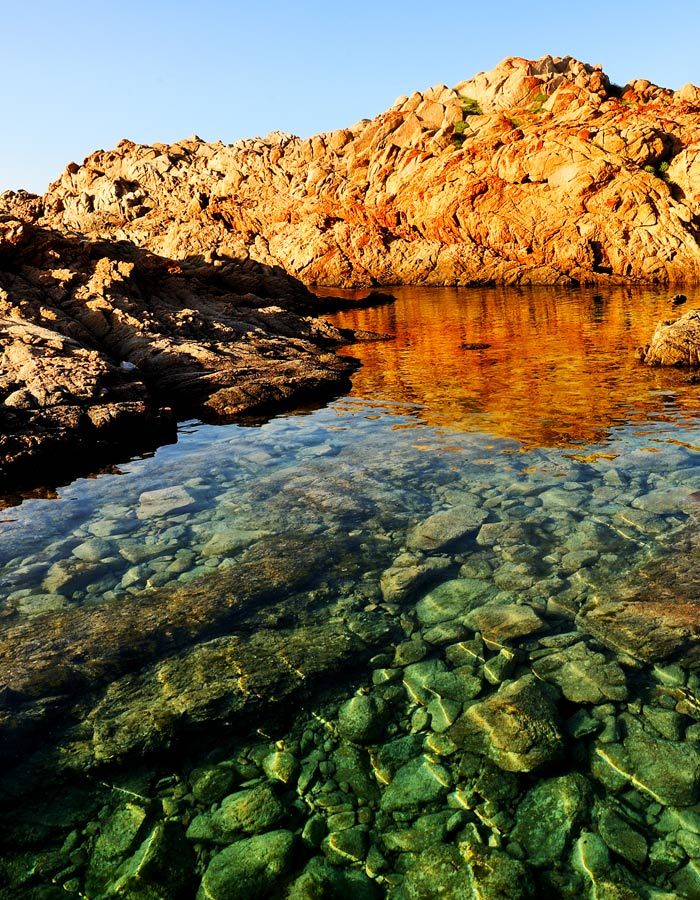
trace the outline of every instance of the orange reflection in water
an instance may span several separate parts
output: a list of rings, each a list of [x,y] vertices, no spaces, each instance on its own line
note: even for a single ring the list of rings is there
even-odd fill
[[[699,413],[698,388],[690,383],[686,372],[645,368],[634,357],[635,348],[648,340],[658,320],[675,316],[666,293],[618,288],[589,290],[488,288],[392,288],[397,297],[396,305],[342,313],[331,317],[338,325],[392,334],[395,340],[354,345],[343,351],[360,359],[364,365],[354,377],[352,396],[421,405],[416,414],[426,423],[462,430],[481,430],[518,440],[527,446],[559,446],[604,441],[611,426],[619,422]],[[691,296],[683,311],[700,304],[700,296]]]

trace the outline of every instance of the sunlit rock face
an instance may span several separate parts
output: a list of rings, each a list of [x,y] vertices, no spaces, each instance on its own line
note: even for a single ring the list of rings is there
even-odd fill
[[[622,88],[612,84],[601,70],[570,58],[545,57],[536,61],[513,57],[453,88],[440,85],[398,99],[389,110],[346,128],[304,139],[280,132],[227,145],[192,138],[173,144],[138,145],[124,139],[114,150],[94,152],[81,166],[72,162],[43,198],[46,221],[92,234],[124,238],[174,258],[213,253],[226,257],[250,256],[268,265],[278,265],[308,283],[354,286],[375,283],[471,284],[476,283],[673,282],[700,276],[700,252],[696,238],[700,203],[700,92],[690,84],[676,93],[639,79]]]
[[[695,309],[675,320],[664,321],[658,324],[649,343],[640,348],[639,357],[648,365],[657,366],[662,365],[695,367],[700,366],[700,310]]]

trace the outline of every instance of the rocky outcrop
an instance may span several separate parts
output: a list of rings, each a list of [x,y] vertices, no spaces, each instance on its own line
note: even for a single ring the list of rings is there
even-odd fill
[[[700,89],[688,85],[676,93],[639,79],[623,88],[613,85],[601,70],[569,58],[545,57],[535,62],[516,57],[451,88],[441,85],[399,99],[384,113],[346,128],[305,139],[280,133],[227,145],[192,138],[173,144],[137,145],[125,139],[113,150],[95,152],[80,165],[71,163],[33,212],[47,223],[93,236],[127,239],[156,253],[181,260],[199,254],[210,260],[250,257],[269,267],[280,266],[309,284],[357,286],[378,283],[425,284],[627,282],[665,283],[697,280],[700,275]]]
[[[649,343],[639,349],[638,356],[645,364],[653,366],[691,366],[695,367],[700,365],[700,310],[694,309],[677,319],[664,321],[658,324]]]
[[[105,242],[62,235],[7,214],[0,216],[0,485],[8,487],[60,478],[65,474],[150,447],[174,437],[174,414],[190,412],[215,420],[260,413],[302,400],[317,400],[346,387],[355,364],[332,351],[351,337],[310,314],[319,310],[320,301],[287,274],[249,260],[210,264],[197,257],[175,262],[124,242]],[[30,218],[34,207],[32,199],[20,195],[15,205]]]

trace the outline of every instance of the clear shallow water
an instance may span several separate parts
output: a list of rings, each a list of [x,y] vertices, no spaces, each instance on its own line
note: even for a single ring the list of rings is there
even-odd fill
[[[694,896],[700,863],[700,754],[694,720],[665,689],[696,693],[695,675],[665,659],[654,669],[612,649],[575,617],[588,603],[634,597],[650,564],[669,561],[696,522],[700,484],[700,403],[687,375],[638,367],[632,352],[668,312],[666,297],[647,292],[595,292],[400,290],[397,306],[337,316],[339,324],[395,334],[395,340],[349,347],[363,362],[350,395],[307,415],[282,416],[258,428],[186,424],[177,444],[120,467],[121,473],[76,481],[51,500],[31,499],[3,511],[0,552],[3,616],[7,630],[33,620],[67,635],[81,618],[135,601],[146,611],[165,592],[236,590],[251,554],[258,553],[277,588],[264,624],[284,623],[292,636],[328,623],[389,622],[398,629],[351,673],[333,664],[291,708],[294,722],[272,725],[267,708],[274,697],[260,695],[258,723],[248,711],[236,730],[262,729],[256,740],[220,737],[184,761],[168,747],[166,728],[151,779],[139,784],[136,813],[104,773],[86,780],[95,809],[38,840],[19,833],[7,843],[7,879],[15,892],[54,882],[79,895],[147,896],[193,896],[203,875],[209,896],[230,896],[257,859],[251,879],[268,896],[436,896],[527,896],[572,896],[596,890],[599,896]],[[176,706],[172,691],[152,689],[175,678],[146,653],[142,680],[99,689],[74,716],[90,722],[87,734],[69,735],[67,757],[109,759],[121,744],[102,723],[120,734],[158,709]],[[177,700],[179,714],[200,721],[227,717],[212,709],[201,671],[185,653]],[[166,878],[168,841],[195,854],[174,883]],[[692,774],[679,786],[658,760],[664,757]],[[144,844],[155,845],[156,862],[143,873]],[[307,568],[305,585],[294,575],[285,594],[285,572]],[[232,629],[222,624],[213,634],[224,640]],[[320,654],[309,636],[309,660]],[[69,851],[58,848],[75,831]]]

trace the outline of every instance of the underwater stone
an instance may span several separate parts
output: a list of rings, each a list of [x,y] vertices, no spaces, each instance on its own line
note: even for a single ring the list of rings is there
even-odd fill
[[[636,830],[614,809],[608,805],[604,805],[598,815],[598,832],[609,848],[623,858],[636,865],[640,866],[645,862],[647,855],[647,842],[643,835]]]
[[[452,643],[460,640],[468,634],[468,629],[462,624],[458,622],[442,622],[424,631],[423,636],[424,640],[429,644],[438,646]]]
[[[92,853],[87,874],[86,887],[89,892],[98,893],[114,875],[119,865],[135,848],[143,837],[147,813],[144,808],[134,803],[128,803],[116,809],[103,824]]]
[[[293,857],[294,836],[290,831],[278,830],[254,837],[238,841],[214,856],[205,871],[197,896],[197,900],[257,900],[271,896],[277,881],[292,865]]]
[[[610,866],[610,860],[608,848],[603,841],[597,834],[590,832],[584,832],[578,839],[573,850],[571,860],[573,868],[588,880],[594,881],[601,878],[608,873]]]
[[[471,504],[461,504],[446,510],[439,511],[414,527],[409,533],[407,540],[407,545],[410,549],[421,550],[429,552],[442,550],[457,541],[477,532],[482,524],[488,517],[488,511]]]
[[[194,880],[195,858],[181,825],[176,822],[167,821],[158,823],[131,859],[120,868],[117,878],[107,891],[107,896],[129,898],[143,897],[149,900],[172,900],[190,893],[188,889]]]
[[[491,684],[496,685],[500,683],[510,676],[515,668],[517,660],[516,654],[506,648],[502,648],[495,656],[486,661],[483,667],[483,674],[486,680]]]
[[[369,801],[377,800],[379,795],[379,789],[371,773],[370,761],[367,751],[348,743],[343,743],[333,752],[333,760],[335,764],[335,772],[338,782],[348,784],[356,796]]]
[[[318,849],[327,832],[327,829],[325,817],[319,814],[313,814],[306,822],[302,830],[301,839],[306,846],[311,848]]]
[[[700,645],[700,619],[698,615],[698,604],[680,599],[673,602],[647,599],[620,602],[598,598],[587,603],[576,618],[576,625],[585,633],[591,634],[605,646],[616,651],[625,653],[636,659],[646,662],[660,662],[683,650],[687,653]]]
[[[72,552],[74,556],[81,560],[88,562],[97,562],[114,555],[116,548],[115,544],[105,540],[95,537],[91,538],[75,547]]]
[[[322,857],[315,857],[308,862],[303,872],[292,885],[286,895],[287,900],[346,900],[351,897],[355,900],[376,900],[380,895],[380,889],[364,872],[356,870],[340,870]]]
[[[502,851],[471,842],[459,844],[460,850],[466,863],[471,894],[467,896],[481,900],[522,900],[533,895],[533,886],[531,878],[525,866]]]
[[[686,855],[683,850],[670,841],[661,839],[656,841],[651,847],[648,856],[648,866],[649,870],[652,875],[664,875],[676,871],[686,861]]]
[[[434,588],[420,599],[416,605],[416,616],[423,627],[431,626],[446,622],[450,622],[463,616],[476,606],[484,602],[484,598],[493,594],[493,587],[487,582],[482,580],[461,578],[447,581]]]
[[[299,768],[298,762],[292,754],[286,751],[276,751],[266,756],[262,764],[265,773],[269,778],[287,784],[292,781]]]
[[[532,666],[533,670],[539,677],[558,685],[567,699],[577,703],[591,703],[596,704],[609,700],[623,701],[627,698],[626,678],[622,668],[613,660],[607,660],[604,654],[592,650],[582,641],[571,646],[535,661]]]
[[[384,571],[380,579],[380,583],[383,599],[387,602],[398,602],[403,600],[413,592],[436,578],[439,573],[450,567],[452,563],[448,557],[431,557],[424,560],[420,560],[411,554],[404,554],[396,559],[393,565]]]
[[[431,717],[431,727],[434,732],[441,733],[447,730],[454,722],[462,711],[462,704],[457,701],[437,697],[428,704],[427,709]]]
[[[465,749],[479,750],[487,755],[501,768],[507,771],[529,772],[559,756],[563,748],[563,741],[556,709],[533,676],[528,675],[504,686],[495,694],[471,706],[448,732],[457,745]]]
[[[386,704],[372,694],[359,694],[342,704],[338,714],[338,730],[343,737],[358,744],[374,743],[381,738],[389,718],[389,710]]]
[[[513,604],[498,604],[494,603],[475,609],[466,616],[465,621],[473,630],[480,632],[485,640],[497,643],[533,634],[541,630],[544,626],[543,622],[530,606]]]
[[[264,784],[256,787],[229,795],[222,802],[220,809],[211,815],[211,820],[216,833],[226,840],[241,832],[253,834],[261,832],[278,823],[285,814],[284,808],[269,785]]]
[[[181,485],[144,492],[139,496],[139,505],[136,515],[140,520],[164,516],[174,512],[186,509],[193,505],[194,499]]]
[[[269,536],[269,532],[257,530],[240,530],[231,528],[227,530],[214,533],[201,548],[201,554],[205,557],[224,557],[246,548],[255,542]]]
[[[680,897],[693,898],[700,896],[700,863],[694,860],[690,860],[686,865],[672,876],[672,881]]]
[[[402,667],[420,661],[427,655],[428,648],[425,642],[420,639],[414,639],[400,643],[396,646],[392,665]]]
[[[450,900],[473,900],[474,894],[468,880],[463,858],[455,847],[447,846],[432,847],[417,855],[406,873],[403,882],[388,890],[388,900],[432,900],[436,897],[450,898]]]
[[[590,809],[592,794],[589,783],[583,775],[576,773],[542,781],[529,791],[518,808],[515,827],[510,836],[526,849],[529,863],[539,867],[552,865],[562,857],[572,836],[585,820]]]
[[[372,761],[378,780],[384,784],[389,782],[400,768],[408,762],[421,754],[423,739],[422,735],[415,734],[405,736],[386,743],[379,747]]]
[[[322,842],[321,849],[330,862],[336,865],[345,865],[359,862],[363,860],[367,851],[367,830],[365,826],[354,826],[337,831],[333,831],[326,836]]]
[[[220,802],[229,792],[234,782],[234,772],[229,768],[221,766],[213,766],[196,769],[192,772],[190,778],[192,793],[196,800],[206,804]]]
[[[396,773],[393,779],[383,793],[380,807],[387,812],[411,809],[436,801],[445,796],[451,785],[451,779],[447,770],[442,766],[433,762],[424,755],[403,765]]]
[[[593,550],[575,550],[567,553],[563,556],[560,562],[560,570],[567,575],[570,575],[582,568],[590,566],[598,560],[599,556],[598,552]]]
[[[613,790],[628,782],[664,806],[693,806],[700,798],[700,753],[693,745],[653,738],[641,732],[629,734],[622,744],[596,745],[592,762],[593,775]]]
[[[538,867],[550,866],[562,857],[571,838],[587,817],[591,805],[592,793],[589,783],[583,775],[575,773],[559,777],[548,779],[538,784],[529,791],[518,808],[516,816],[516,824],[511,834],[511,838],[521,844],[527,852],[529,864]]]

